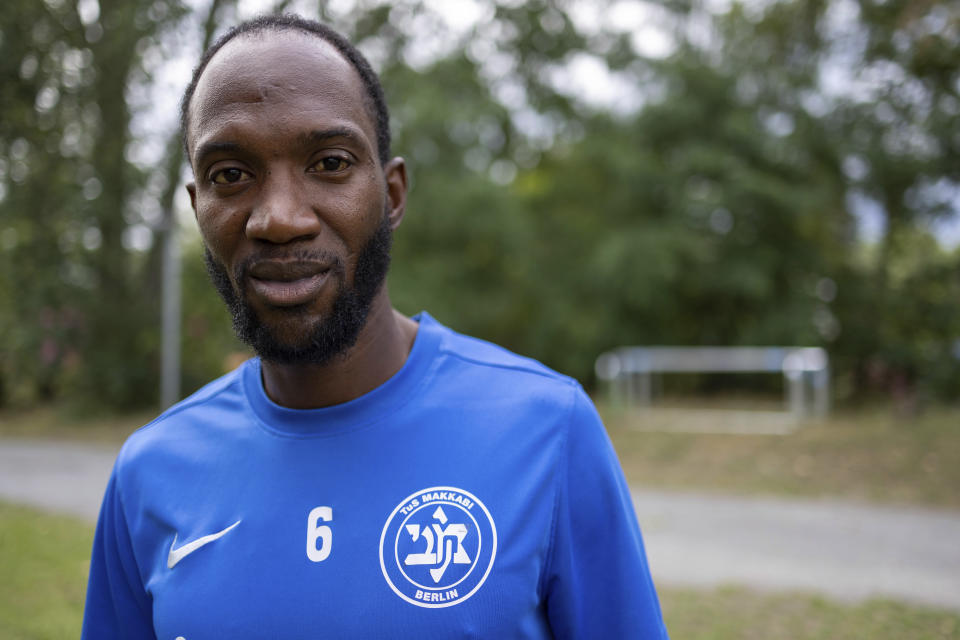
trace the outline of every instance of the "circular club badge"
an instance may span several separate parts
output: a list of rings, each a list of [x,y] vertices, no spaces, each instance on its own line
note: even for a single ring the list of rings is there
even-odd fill
[[[394,592],[409,603],[426,608],[438,608],[452,606],[466,600],[480,589],[492,569],[497,549],[497,537],[495,525],[487,508],[471,493],[452,487],[433,487],[416,492],[404,499],[387,518],[380,539],[380,564],[385,579]]]

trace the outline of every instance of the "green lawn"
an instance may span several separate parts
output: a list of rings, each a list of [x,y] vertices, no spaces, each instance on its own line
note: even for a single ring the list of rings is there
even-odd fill
[[[620,411],[601,405],[600,409],[630,483],[648,487],[796,496],[825,496],[891,503],[960,508],[960,410],[938,409],[910,419],[897,418],[889,411],[838,412],[824,422],[808,424],[787,435],[739,435],[646,431],[650,423],[663,420],[662,414]],[[674,422],[684,419],[668,413]],[[660,425],[679,429],[682,424]]]
[[[708,591],[661,589],[660,593],[668,628],[674,640],[935,640],[960,638],[960,618],[957,614],[878,600],[855,605],[843,605],[805,594],[765,594],[738,588],[722,588]],[[78,637],[81,621],[89,551],[92,540],[92,526],[71,518],[43,515],[33,510],[0,503],[0,621],[0,638],[7,640],[55,640]]]
[[[93,529],[88,523],[71,518],[42,515],[33,510],[0,503],[0,613],[0,637],[6,640],[61,639],[79,637]]]
[[[806,594],[764,594],[740,588],[727,587],[705,592],[673,589],[661,590],[661,600],[668,629],[673,640],[943,640],[960,638],[960,616],[954,613],[914,607],[889,601],[871,600],[860,604],[844,605]]]
[[[115,444],[122,443],[130,433],[152,420],[159,413],[155,411],[145,411],[129,414],[118,414],[78,416],[65,408],[54,406],[20,411],[7,410],[0,412],[0,437],[75,440],[87,442]]]

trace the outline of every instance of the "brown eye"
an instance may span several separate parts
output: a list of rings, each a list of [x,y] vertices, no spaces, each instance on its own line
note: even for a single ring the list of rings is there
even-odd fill
[[[342,158],[334,156],[330,156],[322,159],[318,164],[318,165],[323,171],[334,172],[342,171],[348,167],[349,163]]]
[[[211,179],[212,183],[223,185],[233,184],[242,180],[250,177],[249,173],[237,168],[228,168],[216,172]]]

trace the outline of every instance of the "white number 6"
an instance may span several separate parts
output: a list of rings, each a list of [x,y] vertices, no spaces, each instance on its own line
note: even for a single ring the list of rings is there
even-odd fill
[[[313,509],[308,516],[306,548],[306,553],[309,559],[314,562],[321,562],[329,556],[332,546],[332,532],[329,526],[323,525],[318,526],[318,521],[332,521],[332,508],[325,506],[320,506]],[[316,542],[320,539],[319,548]]]

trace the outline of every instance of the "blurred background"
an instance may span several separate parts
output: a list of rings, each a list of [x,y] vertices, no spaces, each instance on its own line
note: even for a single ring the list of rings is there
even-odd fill
[[[823,346],[831,354],[837,403],[883,397],[910,409],[927,402],[956,402],[960,383],[960,7],[955,3],[909,0],[639,2],[591,0],[340,2],[278,2],[276,7],[322,18],[350,35],[381,73],[392,112],[396,154],[408,159],[412,180],[409,213],[397,236],[389,288],[404,313],[426,309],[448,325],[530,355],[593,386],[593,359],[608,348],[628,344]],[[0,139],[0,407],[62,402],[117,408],[157,406],[159,390],[164,236],[174,232],[182,244],[182,396],[224,371],[226,355],[238,350],[221,303],[207,284],[198,237],[182,184],[187,179],[177,132],[176,104],[205,40],[256,11],[276,8],[267,1],[7,0],[2,19]]]
[[[395,306],[411,315],[422,309],[461,332],[492,340],[578,378],[596,395],[631,484],[843,498],[952,509],[960,505],[960,2],[930,0],[393,0],[5,0],[0,21],[0,435],[117,439],[174,399],[185,396],[246,358],[204,270],[201,246],[183,185],[189,178],[177,127],[178,99],[205,44],[240,20],[262,12],[291,11],[325,21],[348,35],[381,75],[391,110],[395,155],[405,156],[412,181],[406,219],[396,235],[389,285]],[[649,433],[637,428],[643,415],[606,404],[593,367],[598,354],[623,345],[751,346],[796,345],[825,348],[830,358],[833,417],[780,439]],[[889,620],[925,619],[916,637],[960,637],[960,617],[877,604],[858,609],[852,625],[778,630],[783,616],[850,618],[818,600],[768,599],[736,591],[667,593],[668,620],[704,619],[675,637],[888,637],[915,637]],[[780,402],[784,383],[776,376],[665,376],[659,396],[691,398],[708,404]],[[767,627],[711,627],[709,621],[731,609],[757,625],[765,606],[783,609]],[[0,519],[53,534],[62,526],[5,506]],[[7,558],[4,574],[38,575]],[[0,527],[0,546],[19,538]],[[74,558],[65,573],[86,571]]]

